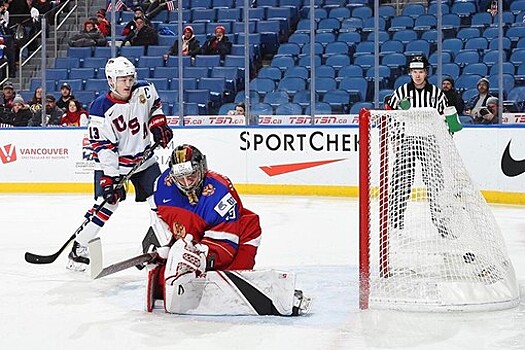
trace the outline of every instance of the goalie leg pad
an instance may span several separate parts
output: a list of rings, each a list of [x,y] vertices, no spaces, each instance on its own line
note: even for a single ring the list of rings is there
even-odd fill
[[[164,278],[163,280],[164,270],[165,266],[156,266],[148,271],[148,275],[146,287],[146,293],[145,308],[147,312],[152,312],[155,306],[155,300],[164,300]]]
[[[300,293],[300,298],[296,296],[295,283],[295,274],[287,272],[268,270],[257,271],[249,270],[240,270],[236,271],[209,271],[197,277],[189,275],[177,280],[177,284],[166,284],[166,311],[170,313],[181,314],[222,316],[227,315],[250,315],[254,316],[263,315],[292,316],[306,314],[310,309],[310,299],[305,297]]]

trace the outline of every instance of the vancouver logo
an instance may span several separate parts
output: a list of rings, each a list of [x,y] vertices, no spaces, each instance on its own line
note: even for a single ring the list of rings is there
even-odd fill
[[[5,145],[0,148],[0,159],[3,164],[5,164],[13,162],[17,160],[17,155],[15,146],[11,144],[7,144],[9,145]]]
[[[510,148],[511,140],[508,144],[502,156],[501,163],[501,168],[504,174],[509,177],[513,177],[521,175],[525,172],[525,159],[519,160],[515,160],[510,154]]]

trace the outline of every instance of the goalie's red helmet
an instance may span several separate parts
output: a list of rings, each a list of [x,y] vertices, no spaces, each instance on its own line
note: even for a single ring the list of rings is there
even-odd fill
[[[416,55],[411,58],[409,62],[408,69],[408,70],[415,69],[424,69],[428,70],[430,65],[428,60],[427,59],[424,55]]]
[[[170,166],[170,174],[179,189],[188,196],[192,204],[196,204],[201,193],[204,180],[208,170],[207,166],[206,157],[194,146],[187,144],[176,146],[170,157],[169,168]]]

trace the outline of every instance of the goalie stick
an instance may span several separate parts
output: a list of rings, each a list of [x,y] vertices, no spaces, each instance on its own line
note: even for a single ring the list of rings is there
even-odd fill
[[[77,236],[86,226],[90,222],[90,218],[86,218],[82,223],[77,229],[68,239],[56,253],[49,255],[41,255],[35,254],[28,252],[25,253],[25,258],[26,262],[34,264],[48,264],[53,263],[68,246],[74,241]],[[160,144],[160,142],[155,142],[149,150],[145,152],[141,160],[135,164],[131,170],[125,175],[117,185],[117,189],[123,187],[127,181],[131,178],[140,167],[150,156],[153,152]],[[107,202],[107,200],[103,200],[96,210],[92,213],[94,217],[104,206]]]
[[[104,268],[103,265],[103,261],[101,241],[99,237],[97,237],[89,242],[89,248],[91,263],[90,267],[91,269],[91,278],[96,279],[116,273],[123,270],[150,262],[156,259],[158,255],[156,252],[147,253],[118,262]]]

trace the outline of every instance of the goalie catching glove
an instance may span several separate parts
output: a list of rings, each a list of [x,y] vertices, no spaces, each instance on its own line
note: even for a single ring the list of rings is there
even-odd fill
[[[168,144],[173,138],[173,133],[171,129],[167,124],[166,116],[162,115],[158,115],[151,118],[149,122],[149,128],[155,142],[159,142],[163,148],[166,148]]]
[[[106,176],[102,176],[100,183],[103,192],[102,197],[106,200],[108,204],[115,205],[118,201],[122,201],[126,199],[126,191],[124,187],[125,186],[117,187],[121,180],[120,176],[114,177]]]

